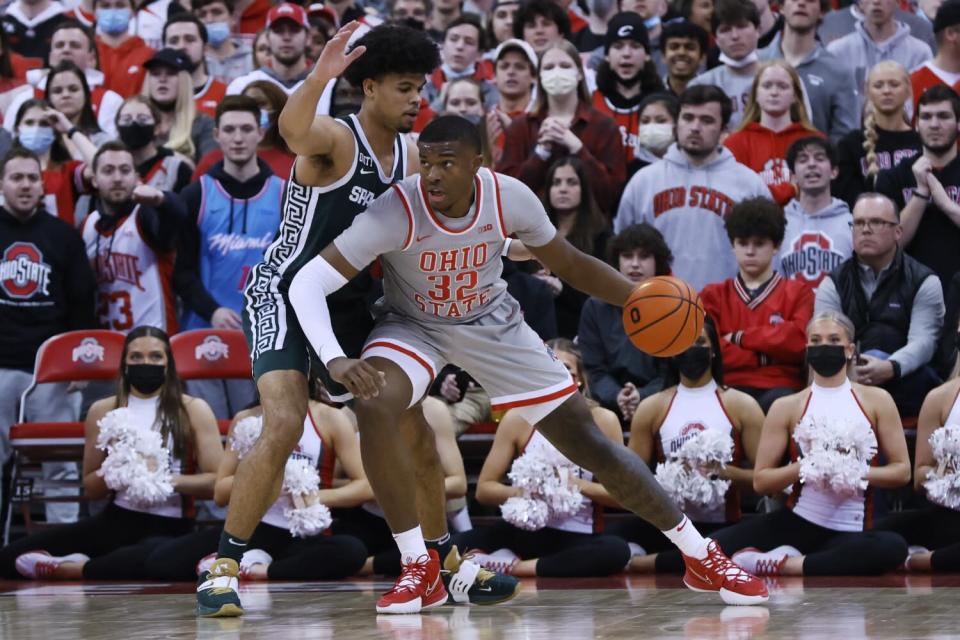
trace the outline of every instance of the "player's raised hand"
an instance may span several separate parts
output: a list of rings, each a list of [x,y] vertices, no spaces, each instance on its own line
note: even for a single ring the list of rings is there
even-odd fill
[[[357,398],[368,399],[379,396],[379,390],[386,385],[385,374],[374,367],[367,361],[341,357],[332,359],[328,364],[328,370],[332,379],[342,384]]]
[[[340,29],[325,45],[316,63],[311,75],[326,81],[340,76],[344,70],[365,52],[366,47],[359,45],[348,53],[346,52],[350,39],[356,30],[360,27],[360,22],[352,21]]]

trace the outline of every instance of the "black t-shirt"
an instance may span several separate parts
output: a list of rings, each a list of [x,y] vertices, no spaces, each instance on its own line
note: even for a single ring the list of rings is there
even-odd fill
[[[596,34],[591,31],[589,27],[585,27],[573,35],[571,39],[572,43],[576,46],[578,51],[582,53],[588,53],[592,52],[598,48],[604,47],[605,41],[605,34]]]
[[[875,187],[866,177],[868,169],[866,157],[866,153],[863,148],[864,136],[862,129],[856,129],[845,135],[837,145],[838,159],[838,176],[832,186],[833,195],[846,201],[852,209],[857,198],[863,192],[873,191]],[[893,168],[905,161],[912,161],[922,150],[919,134],[915,130],[899,131],[889,131],[877,128],[877,142],[876,146],[877,164],[881,171]]]
[[[917,260],[934,270],[939,277],[944,288],[949,284],[954,274],[960,271],[960,228],[945,215],[931,200],[927,205],[916,232],[910,243],[906,245],[906,252]],[[910,198],[916,185],[911,166],[921,156],[917,156],[914,160],[902,162],[894,168],[880,173],[877,182],[877,191],[889,197],[902,209]],[[933,175],[938,178],[954,202],[960,202],[960,155],[940,170],[934,170]]]

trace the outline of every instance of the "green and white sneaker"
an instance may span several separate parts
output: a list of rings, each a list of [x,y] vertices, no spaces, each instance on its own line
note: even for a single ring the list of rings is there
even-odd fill
[[[469,559],[461,557],[456,546],[453,546],[444,561],[441,576],[453,603],[482,605],[493,605],[508,601],[520,592],[520,581],[515,577],[490,571]]]
[[[243,608],[238,594],[239,584],[239,568],[237,562],[229,558],[219,558],[214,561],[209,570],[202,573],[199,577],[197,591],[197,614],[202,617],[234,617],[243,615]]]

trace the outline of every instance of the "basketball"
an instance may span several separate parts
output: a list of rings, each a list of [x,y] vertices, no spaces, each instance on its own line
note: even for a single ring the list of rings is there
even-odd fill
[[[704,324],[705,312],[697,292],[684,281],[672,276],[656,276],[645,281],[632,292],[623,308],[623,323],[626,334],[638,349],[656,357],[669,357],[682,353],[692,345],[700,334]]]

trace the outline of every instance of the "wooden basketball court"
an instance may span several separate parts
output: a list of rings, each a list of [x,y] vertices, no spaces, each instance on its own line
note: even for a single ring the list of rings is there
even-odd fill
[[[765,607],[726,607],[718,597],[686,591],[677,578],[628,577],[584,580],[525,580],[521,594],[512,602],[493,607],[446,606],[428,614],[408,616],[377,616],[374,610],[375,597],[389,585],[378,581],[353,581],[322,583],[247,583],[241,592],[247,615],[237,619],[198,619],[193,615],[193,585],[149,583],[56,583],[0,582],[0,637],[19,640],[41,640],[158,638],[239,639],[243,638],[360,640],[370,638],[406,640],[482,640],[501,638],[560,640],[586,638],[688,638],[707,639],[788,638],[854,640],[861,638],[960,638],[960,576],[891,575],[878,578],[793,578],[770,581],[771,601]]]

